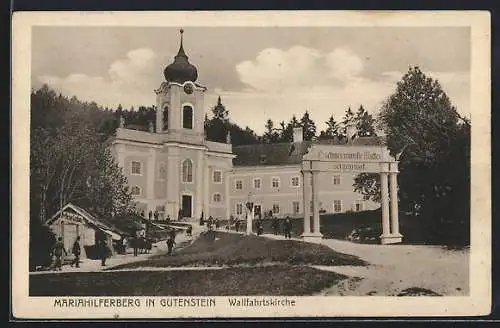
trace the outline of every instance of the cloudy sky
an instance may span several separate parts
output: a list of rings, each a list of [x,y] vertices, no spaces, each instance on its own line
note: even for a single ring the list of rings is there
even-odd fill
[[[220,94],[232,121],[262,133],[266,118],[288,121],[294,113],[299,117],[308,109],[320,129],[325,128],[323,123],[331,114],[340,119],[347,107],[357,108],[361,104],[373,114],[378,112],[381,102],[393,92],[396,83],[411,66],[418,65],[425,72],[438,80],[460,112],[468,116],[470,112],[470,34],[468,28],[332,27],[235,27],[184,27],[184,47],[190,60],[198,69],[198,82],[208,88],[204,110],[209,111]],[[34,27],[32,35],[32,85],[34,89],[45,83],[68,96],[75,95],[82,100],[94,101],[103,106],[115,107],[120,103],[125,107],[155,104],[155,90],[163,80],[163,68],[171,62],[179,47],[179,28],[123,27]]]

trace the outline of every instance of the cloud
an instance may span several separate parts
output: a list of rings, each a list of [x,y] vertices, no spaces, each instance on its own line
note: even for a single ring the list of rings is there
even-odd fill
[[[76,95],[80,100],[93,101],[104,106],[116,107],[119,103],[126,107],[153,104],[155,100],[153,90],[158,87],[161,81],[161,64],[158,57],[154,51],[148,48],[141,48],[132,50],[127,53],[125,58],[114,61],[109,67],[106,76],[91,76],[79,73],[74,73],[62,78],[48,75],[38,77],[38,81],[47,84],[66,95],[71,96]]]
[[[270,48],[261,51],[254,60],[247,60],[237,65],[236,70],[240,79],[249,88],[240,92],[217,90],[212,94],[207,95],[207,110],[216,101],[216,96],[221,95],[233,121],[243,126],[247,125],[259,133],[263,133],[265,120],[270,118],[277,123],[283,120],[288,121],[294,113],[299,119],[305,111],[309,109],[312,119],[316,121],[318,129],[324,129],[325,121],[332,115],[339,121],[349,106],[354,109],[362,105],[372,114],[377,114],[383,101],[395,91],[397,81],[399,81],[406,72],[394,71],[383,72],[377,76],[367,77],[363,75],[364,64],[359,55],[347,47],[339,47],[327,53],[300,46],[296,46],[286,50]],[[462,114],[470,112],[469,97],[469,72],[426,72],[423,67],[425,73],[441,82],[442,86]]]
[[[330,69],[330,74],[334,77],[341,81],[347,82],[351,80],[357,76],[362,72],[364,67],[363,63],[359,57],[350,49],[346,47],[342,47],[334,50],[330,53],[326,55],[326,61],[327,65]]]
[[[319,56],[316,50],[300,46],[295,46],[286,51],[273,48],[264,49],[259,53],[254,61],[244,61],[236,66],[236,70],[242,82],[248,85],[251,89],[269,92],[279,92],[282,90],[287,90],[300,88],[306,86],[314,81],[315,73],[316,68],[315,61]]]
[[[396,84],[405,73],[398,70],[383,72],[376,76],[367,77],[365,73],[365,64],[359,55],[347,47],[339,47],[329,52],[322,52],[318,50],[301,46],[295,46],[286,50],[274,48],[265,49],[259,52],[254,59],[243,61],[232,68],[246,88],[242,90],[228,90],[214,89],[216,81],[207,81],[209,90],[204,101],[205,111],[209,111],[215,104],[219,95],[229,111],[231,120],[244,127],[248,126],[259,133],[263,133],[265,120],[270,118],[277,123],[282,120],[288,121],[294,113],[299,119],[308,109],[319,130],[325,127],[324,122],[332,115],[340,121],[348,105],[355,109],[362,105],[372,114],[376,114],[382,102],[395,90]],[[38,77],[38,82],[45,83],[67,96],[76,95],[80,100],[93,101],[104,106],[115,107],[120,103],[127,108],[133,106],[150,105],[155,103],[154,89],[158,87],[163,79],[162,70],[165,64],[154,51],[148,48],[133,49],[110,64],[106,73],[101,76],[91,76],[75,72],[65,77],[47,75]],[[422,68],[425,73],[439,80],[443,88],[462,114],[468,114],[470,110],[470,79],[469,72],[429,72]],[[232,67],[224,67],[221,63],[220,70],[228,70]]]

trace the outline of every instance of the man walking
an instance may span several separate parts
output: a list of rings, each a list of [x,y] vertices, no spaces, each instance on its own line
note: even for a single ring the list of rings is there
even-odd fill
[[[274,215],[272,218],[272,223],[273,233],[274,235],[278,235],[279,228],[279,224],[278,220]]]
[[[106,266],[106,264],[105,263],[108,256],[108,247],[106,241],[102,240],[101,242],[100,240],[100,247],[101,262],[101,266]]]
[[[76,268],[79,268],[80,258],[81,251],[80,242],[80,236],[77,236],[72,248],[72,252],[75,257],[73,261],[72,261],[70,265],[72,268],[74,264]]]
[[[284,223],[284,230],[285,238],[291,238],[291,228],[292,228],[290,219],[287,215],[285,222]]]
[[[64,247],[64,245],[62,241],[62,237],[59,237],[57,241],[55,243],[52,249],[52,255],[56,257],[54,265],[54,270],[58,270],[61,271],[62,269],[62,260],[63,252],[65,256],[67,256],[67,252]]]
[[[168,255],[172,255],[172,251],[175,244],[176,244],[174,240],[171,238],[170,237],[167,241]]]
[[[134,257],[138,255],[138,246],[139,238],[138,236],[134,236],[132,239],[133,252],[134,256]]]

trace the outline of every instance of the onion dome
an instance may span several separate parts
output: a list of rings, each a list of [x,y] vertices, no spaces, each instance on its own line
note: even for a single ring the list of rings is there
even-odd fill
[[[183,29],[180,30],[181,35],[180,42],[180,47],[178,53],[174,58],[174,62],[167,66],[164,71],[164,76],[167,82],[172,82],[183,83],[187,81],[196,82],[198,75],[197,68],[188,61],[188,57],[185,53],[183,46]]]

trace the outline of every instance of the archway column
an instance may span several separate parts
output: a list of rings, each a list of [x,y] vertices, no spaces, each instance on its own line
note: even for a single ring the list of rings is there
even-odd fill
[[[319,195],[319,171],[313,171],[312,174],[312,185],[313,207],[313,223],[314,221],[313,231],[314,235],[318,236],[321,238],[322,236],[320,232],[320,219],[319,212],[320,208]]]
[[[381,171],[380,175],[381,191],[381,199],[382,221],[382,233],[381,237],[382,243],[384,243],[384,239],[390,235],[390,221],[389,202],[388,179],[388,172]]]
[[[303,232],[302,237],[309,235],[311,232],[310,221],[311,213],[310,208],[311,210],[310,203],[311,203],[310,196],[310,191],[311,171],[302,171],[303,198],[303,213],[304,213]]]
[[[303,182],[303,187],[304,227],[304,231],[301,237],[305,241],[309,242],[320,243],[322,239],[322,235],[320,232],[319,201],[319,170],[311,169],[311,163],[309,163],[309,168],[302,168]],[[310,211],[311,197],[312,199],[312,205],[313,229],[311,229],[310,220],[311,215]]]
[[[381,163],[381,174],[380,172],[381,190],[382,216],[382,235],[380,236],[382,244],[392,244],[402,242],[402,236],[399,231],[398,199],[397,186],[398,162],[392,162],[390,163]],[[390,187],[390,193],[388,192]]]

